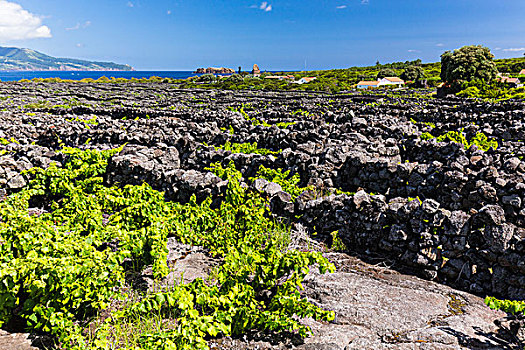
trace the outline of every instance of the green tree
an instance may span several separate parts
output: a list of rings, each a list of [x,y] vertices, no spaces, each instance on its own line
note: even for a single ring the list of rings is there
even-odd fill
[[[396,73],[393,69],[390,69],[386,68],[388,69],[383,69],[379,71],[377,75],[377,79],[381,79],[385,77],[393,77],[397,76]]]
[[[517,63],[512,66],[512,72],[514,73],[518,73],[523,69],[525,69],[525,64],[523,63]]]
[[[425,74],[423,70],[420,66],[416,66],[412,65],[413,66],[408,66],[403,72],[400,77],[402,79],[406,81],[416,81],[425,78]]]
[[[465,46],[452,52],[447,51],[441,55],[441,77],[442,81],[447,82],[458,87],[461,83],[478,79],[486,83],[489,83],[496,77],[497,71],[496,65],[493,60],[494,57],[488,48],[479,45],[477,46]]]

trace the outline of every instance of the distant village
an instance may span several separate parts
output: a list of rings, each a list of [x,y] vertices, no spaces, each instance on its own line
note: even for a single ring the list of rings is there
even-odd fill
[[[262,73],[258,65],[254,64],[251,72],[251,76],[267,80],[284,80],[296,84],[307,84],[317,79],[317,77],[303,77],[296,80],[295,76],[290,74],[284,75],[268,75],[266,72]],[[385,77],[376,81],[360,81],[357,85],[357,89],[365,89],[378,88],[384,86],[396,86],[401,87],[405,86],[405,81],[397,77]],[[212,67],[207,68],[199,68],[193,73],[200,74],[212,74],[220,78],[226,78],[236,73],[242,74],[241,67],[239,67],[239,71],[237,72],[230,68],[226,68],[222,67],[218,68]]]
[[[398,77],[385,77],[380,79],[367,81],[363,80],[358,82],[356,86],[359,89],[368,89],[379,88],[383,86],[397,87],[401,87],[405,86],[406,82]],[[291,83],[300,84],[306,84],[318,79],[315,77],[303,77],[297,80],[294,75],[270,75],[262,74],[258,65],[254,63],[251,73],[252,77],[259,77],[263,79],[274,80],[285,80]],[[236,73],[233,69],[224,67],[218,68],[211,67],[207,68],[199,68],[193,73],[200,74],[211,74],[215,75],[219,78],[225,78]],[[504,83],[512,87],[521,87],[525,85],[517,78],[512,78],[502,73],[498,73],[496,80]],[[520,73],[520,75],[525,75],[525,68]],[[241,74],[241,67],[239,67],[238,73]]]
[[[294,75],[267,75],[262,73],[258,65],[254,63],[251,73],[252,77],[258,77],[269,80],[285,80],[291,83],[300,84],[306,84],[318,79],[315,77],[303,77],[297,80]],[[357,85],[357,89],[363,89],[376,88],[382,86],[404,86],[405,82],[401,79],[397,77],[386,77],[375,81],[360,81]],[[211,67],[207,68],[199,68],[193,73],[200,74],[211,74],[215,75],[219,78],[225,78],[236,73],[233,69],[221,67],[220,68]],[[238,73],[241,74],[241,67],[239,67]]]

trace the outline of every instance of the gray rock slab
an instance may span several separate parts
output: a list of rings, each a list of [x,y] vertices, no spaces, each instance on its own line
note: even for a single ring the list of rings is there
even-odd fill
[[[0,330],[0,349],[5,350],[38,350],[38,348],[32,346],[32,341],[29,337],[29,334],[23,333],[10,333],[4,330]]]
[[[329,258],[339,267],[337,273],[321,275],[314,273],[309,274],[304,282],[306,294],[310,300],[321,307],[335,311],[336,317],[333,323],[323,323],[312,320],[305,321],[313,330],[313,336],[305,340],[305,344],[336,344],[339,349],[472,349],[502,349],[506,344],[495,337],[496,327],[493,322],[502,317],[503,313],[490,310],[479,297],[438,284],[411,276],[402,275],[392,270],[367,264],[355,258],[342,254],[329,254]]]

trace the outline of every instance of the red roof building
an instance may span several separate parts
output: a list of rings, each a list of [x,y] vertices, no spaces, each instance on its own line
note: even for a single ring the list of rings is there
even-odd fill
[[[496,77],[497,81],[503,82],[503,83],[511,85],[515,87],[521,87],[522,85],[519,79],[520,78],[512,78],[504,76],[500,76],[502,77]]]
[[[385,77],[384,79],[394,83],[403,83],[404,85],[404,81],[401,79],[397,77]]]
[[[357,84],[357,88],[360,89],[374,88],[379,86],[379,81],[361,81]]]

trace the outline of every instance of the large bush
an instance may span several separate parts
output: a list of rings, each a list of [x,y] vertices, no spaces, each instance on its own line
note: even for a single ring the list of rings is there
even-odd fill
[[[235,83],[241,82],[243,81],[243,77],[241,75],[237,74],[234,74],[227,78],[227,79],[232,82],[237,82]]]
[[[208,83],[212,83],[216,81],[217,79],[217,77],[213,74],[204,74],[197,78],[197,81],[202,82]]]
[[[381,79],[385,77],[393,77],[397,76],[395,71],[392,69],[386,68],[388,69],[383,69],[379,71],[377,75],[377,79]]]
[[[452,52],[447,51],[441,55],[441,77],[442,81],[446,82],[453,86],[459,87],[464,82],[475,80],[480,80],[486,83],[490,83],[496,76],[497,72],[496,64],[492,61],[494,57],[488,48],[481,46],[465,46]]]
[[[403,72],[400,77],[402,79],[405,81],[416,81],[425,78],[425,74],[421,66],[408,66]]]

